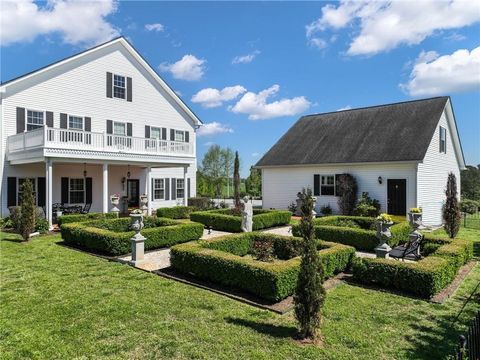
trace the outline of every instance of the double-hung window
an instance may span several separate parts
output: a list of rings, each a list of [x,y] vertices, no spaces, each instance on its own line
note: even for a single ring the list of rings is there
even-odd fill
[[[326,195],[329,196],[334,196],[335,194],[335,176],[333,175],[322,175],[321,178],[320,194],[324,196]]]
[[[27,110],[27,118],[26,120],[27,124],[26,129],[27,127],[27,131],[35,130],[44,126],[44,111]]]
[[[18,202],[17,200],[18,205],[21,205],[22,201],[23,189],[23,185],[27,179],[28,180],[31,182],[33,190],[33,197],[36,204],[36,179],[34,178],[19,178],[18,181]]]
[[[126,124],[122,122],[113,122],[113,134],[119,136],[125,136],[126,134]]]
[[[70,115],[68,121],[68,127],[69,129],[74,130],[83,131],[84,127],[84,118],[82,117]]]
[[[184,179],[177,179],[176,194],[177,199],[182,199],[184,198],[185,190],[184,190],[185,188]]]
[[[440,137],[439,141],[440,143],[440,147],[439,151],[442,153],[446,153],[446,129],[441,126],[440,125],[439,131],[440,129],[439,133]]]
[[[159,139],[160,141],[162,134],[162,129],[158,127],[151,127],[150,130],[150,138],[155,139]]]
[[[85,201],[85,183],[84,178],[70,178],[69,181],[69,203],[72,204],[77,204],[84,203]]]
[[[116,98],[125,99],[126,91],[126,80],[125,76],[117,75],[114,74],[113,83],[113,96]]]
[[[185,131],[177,130],[175,130],[175,141],[178,142],[185,142]]]
[[[165,198],[165,180],[163,179],[154,179],[153,185],[153,189],[154,199],[157,200],[164,200]]]

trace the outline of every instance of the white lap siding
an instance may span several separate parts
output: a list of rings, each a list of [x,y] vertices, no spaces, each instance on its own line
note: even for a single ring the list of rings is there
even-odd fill
[[[416,205],[416,164],[376,164],[374,165],[317,166],[266,168],[262,169],[262,184],[263,208],[273,208],[286,209],[291,202],[295,202],[296,194],[303,188],[309,187],[313,190],[314,174],[329,175],[348,173],[354,176],[358,185],[358,197],[363,192],[368,192],[371,198],[379,200],[383,211],[387,212],[387,179],[406,179],[406,191],[407,195],[406,203],[407,209]],[[338,212],[337,196],[317,196],[316,212],[320,211],[321,206],[326,205],[330,205],[334,212]],[[378,179],[381,175],[383,184],[379,184]]]
[[[444,111],[427,151],[423,162],[418,165],[418,204],[424,211],[423,219],[426,224],[433,225],[437,225],[442,224],[442,208],[445,201],[445,190],[447,181],[448,173],[453,172],[457,178],[458,190],[460,195],[460,171],[451,135],[457,129],[452,129],[448,124],[446,115]],[[439,125],[447,130],[447,141],[446,154],[439,151],[440,145]]]

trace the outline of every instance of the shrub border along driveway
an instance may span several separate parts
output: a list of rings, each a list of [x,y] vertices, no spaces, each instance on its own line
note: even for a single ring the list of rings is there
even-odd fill
[[[278,260],[274,262],[262,262],[249,257],[244,257],[248,252],[253,241],[273,240],[275,251],[279,258],[286,258],[297,254],[302,239],[293,237],[254,232],[249,233],[229,235],[216,238],[212,240],[195,242],[177,245],[171,248],[171,265],[177,271],[187,274],[192,274],[198,278],[247,291],[262,298],[273,301],[278,301],[293,294],[295,288],[301,261],[300,257],[296,256],[287,260]],[[330,277],[337,273],[342,271],[349,267],[356,251],[353,247],[335,243],[319,241],[320,253],[326,277]]]
[[[122,255],[129,253],[131,248],[130,238],[134,235],[134,231],[120,231],[110,230],[104,227],[109,225],[114,227],[116,223],[122,222],[130,222],[129,218],[120,218],[122,219],[97,220],[93,221],[68,223],[61,226],[61,231],[62,237],[66,244],[77,246],[96,252],[107,255],[115,256]],[[150,218],[146,217],[145,222],[150,220],[155,221],[155,226],[142,229],[142,235],[146,236],[145,246],[145,250],[152,250],[194,240],[198,240],[203,234],[203,225],[198,223],[191,222],[187,223],[170,219],[160,218]]]
[[[222,209],[218,210],[213,210],[194,212],[190,214],[190,219],[193,221],[198,222],[217,230],[231,232],[241,232],[241,227],[242,217],[229,214],[232,209]],[[253,229],[254,231],[277,226],[285,225],[289,224],[292,214],[290,211],[280,210],[267,210],[253,209]]]

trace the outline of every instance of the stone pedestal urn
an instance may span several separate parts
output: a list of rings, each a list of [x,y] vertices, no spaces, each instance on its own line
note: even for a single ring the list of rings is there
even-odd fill
[[[117,196],[111,196],[110,198],[112,206],[111,211],[112,212],[114,212],[118,214],[120,211],[118,207],[120,198]]]
[[[414,212],[409,212],[408,215],[410,224],[414,230],[415,231],[419,230],[418,229],[422,224],[422,213]]]
[[[143,212],[145,216],[150,215],[146,212],[148,212],[148,208],[147,205],[148,201],[148,197],[145,195],[141,195],[140,198],[140,208]]]
[[[130,214],[131,222],[131,229],[135,231],[135,235],[131,239],[132,257],[130,263],[131,265],[136,266],[144,262],[144,243],[146,238],[142,236],[140,232],[144,228],[143,218],[143,214]]]
[[[387,244],[388,240],[392,236],[391,233],[390,228],[393,224],[393,222],[377,221],[376,225],[377,227],[377,233],[376,235],[379,240],[379,245],[374,249],[376,254],[377,258],[389,258],[388,254],[391,250],[391,247]]]

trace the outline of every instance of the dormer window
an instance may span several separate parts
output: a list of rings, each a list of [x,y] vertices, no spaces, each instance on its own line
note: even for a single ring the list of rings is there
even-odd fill
[[[439,131],[440,129],[439,134],[440,138],[439,140],[440,146],[440,150],[439,148],[440,153],[446,153],[446,129],[440,126]]]
[[[35,130],[44,126],[44,111],[27,110],[27,131]]]
[[[116,98],[125,99],[126,91],[126,81],[125,76],[118,75],[114,74],[113,83],[113,96]]]

